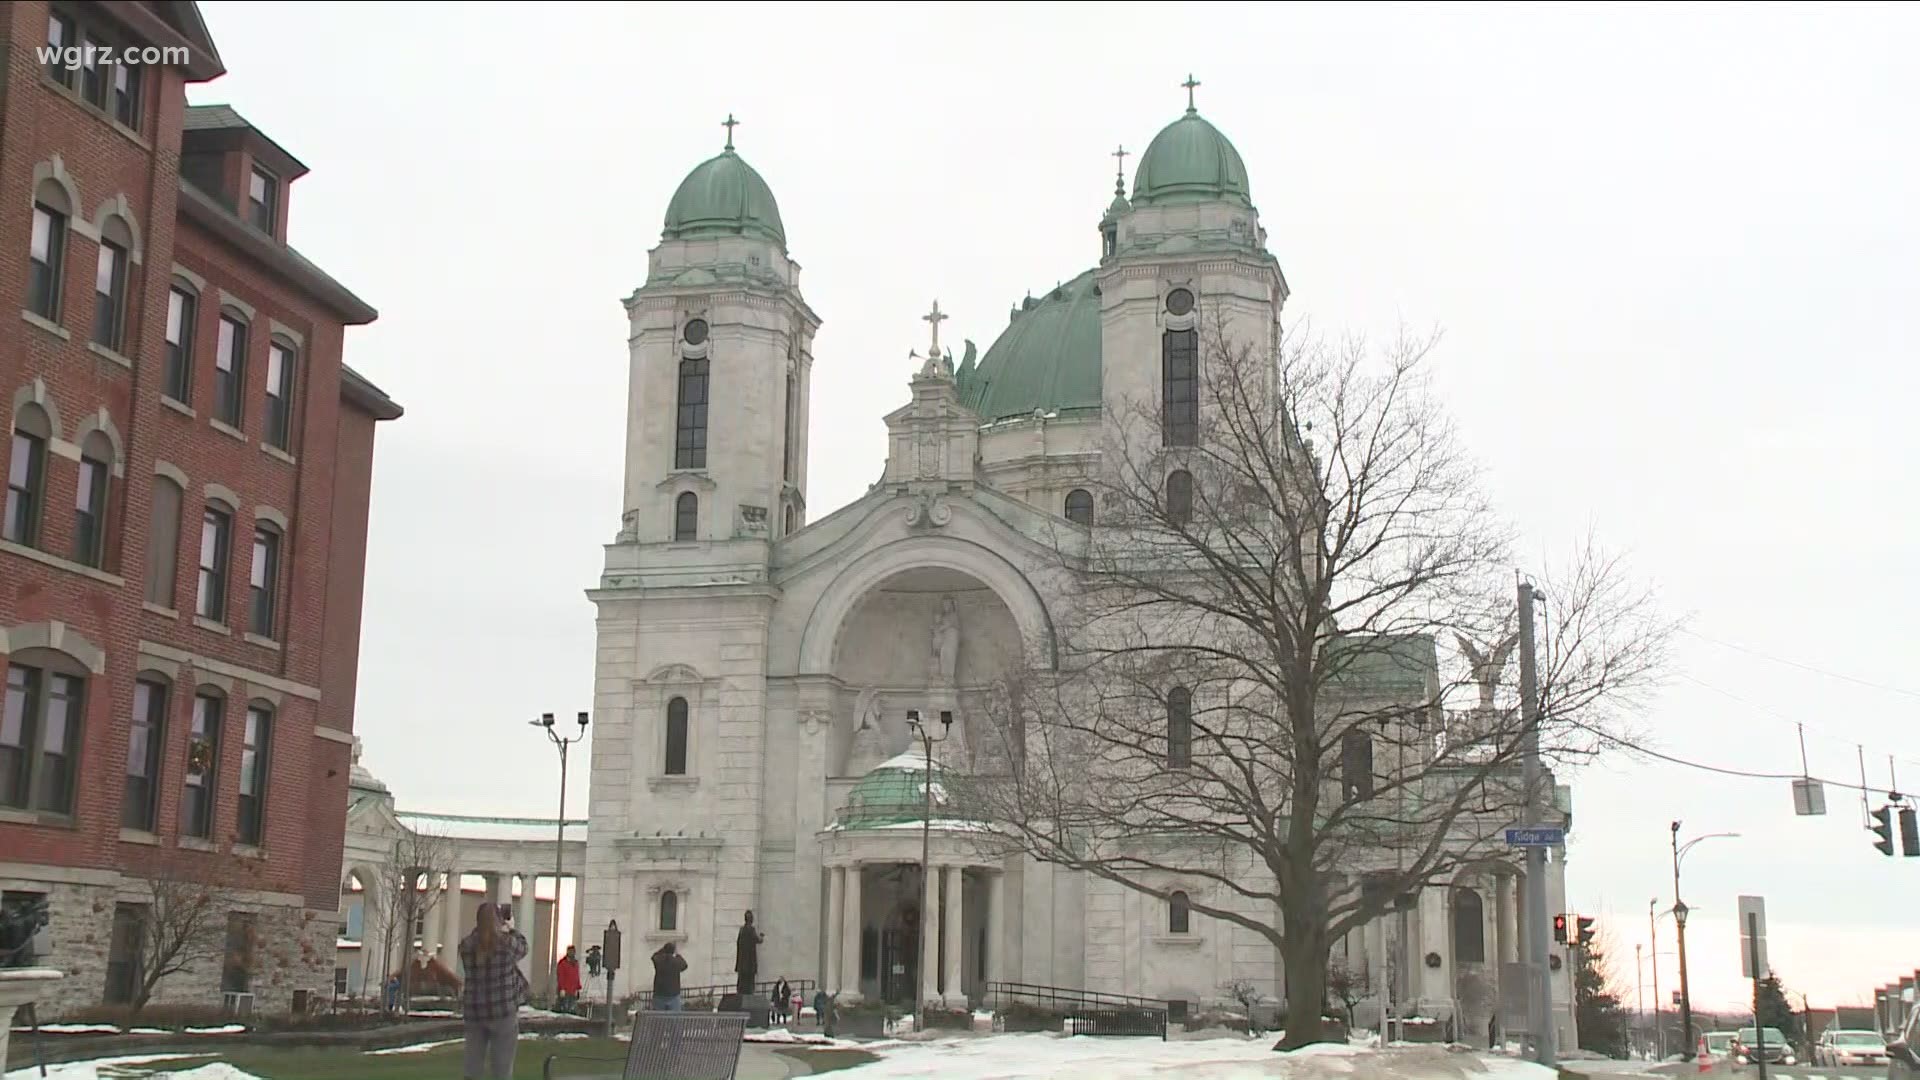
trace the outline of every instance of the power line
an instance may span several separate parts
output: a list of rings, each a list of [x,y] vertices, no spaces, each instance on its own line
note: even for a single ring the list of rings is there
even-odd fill
[[[1828,677],[1883,691],[1920,699],[1920,691],[1885,684],[1823,669],[1812,665],[1771,655],[1752,648],[1713,638],[1690,629],[1683,629],[1684,633],[1704,641],[1770,661]]]
[[[1810,779],[1827,786],[1871,794],[1883,789],[1851,782],[1839,781],[1798,773],[1771,773],[1739,769],[1690,760],[1649,748],[1625,738],[1576,721],[1570,721],[1573,725],[1602,739],[1629,750],[1669,763],[1712,773],[1739,778],[1769,780],[1795,780]]]
[[[1817,737],[1850,747],[1864,748],[1864,741],[1844,736],[1821,724],[1795,720],[1769,706],[1749,700],[1682,671],[1679,677],[1746,707],[1754,709],[1801,731],[1803,735],[1806,728],[1814,729]],[[1920,767],[1920,761],[1906,758],[1896,758],[1902,764]]]

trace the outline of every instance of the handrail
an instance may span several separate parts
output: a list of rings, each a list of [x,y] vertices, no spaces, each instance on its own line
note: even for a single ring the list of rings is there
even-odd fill
[[[1010,982],[987,982],[985,986],[985,997],[990,1000],[998,999],[1046,1001],[1050,1003],[1070,1003],[1086,1006],[1111,1006],[1167,1012],[1166,1000],[1069,988]]]

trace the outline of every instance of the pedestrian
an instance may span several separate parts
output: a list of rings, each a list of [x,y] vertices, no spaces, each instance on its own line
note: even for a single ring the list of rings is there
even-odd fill
[[[468,1080],[511,1080],[516,1052],[518,1008],[526,998],[527,981],[517,965],[529,952],[525,936],[502,918],[495,903],[481,903],[476,913],[474,929],[457,947],[465,978],[462,999],[465,1027],[464,1077]]]
[[[688,964],[684,957],[678,955],[674,943],[669,941],[651,956],[654,969],[653,992],[653,1008],[657,1011],[679,1012],[682,1008],[681,995],[681,973],[687,969]]]
[[[580,966],[576,946],[570,944],[565,953],[556,966],[556,989],[559,1011],[572,1012],[581,992],[582,986]]]
[[[835,1012],[834,999],[823,989],[818,989],[813,1000],[817,1023],[821,1025],[823,1033],[829,1037],[835,1037],[837,1029],[837,1018]]]
[[[755,928],[753,912],[745,911],[744,921],[737,935],[736,950],[737,992],[743,999],[754,993],[757,970],[757,946],[764,942],[764,934]]]
[[[788,1023],[788,1010],[791,987],[783,975],[776,983],[772,996],[772,1006],[775,1022],[783,1024]]]

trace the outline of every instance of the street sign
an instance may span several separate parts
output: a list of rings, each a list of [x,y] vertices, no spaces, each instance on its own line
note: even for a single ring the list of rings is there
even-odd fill
[[[1823,786],[1820,781],[1809,779],[1797,779],[1792,782],[1793,798],[1796,816],[1822,816],[1826,814],[1826,803]]]
[[[1671,992],[1671,1002],[1673,1006],[1677,1008],[1682,1003],[1682,996],[1680,991],[1675,990]]]
[[[1738,900],[1740,935],[1740,951],[1743,977],[1757,980],[1767,977],[1766,930],[1764,898],[1756,896],[1740,896]]]
[[[1530,826],[1505,830],[1506,841],[1509,846],[1520,847],[1555,847],[1565,845],[1565,831],[1563,827],[1546,827]]]

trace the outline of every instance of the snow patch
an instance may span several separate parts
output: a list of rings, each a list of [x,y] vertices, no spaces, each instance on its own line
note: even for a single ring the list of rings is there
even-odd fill
[[[128,1067],[164,1062],[198,1059],[210,1056],[206,1054],[153,1054],[103,1058],[81,1062],[49,1066],[46,1073],[48,1080],[106,1080],[127,1075]],[[4,1074],[4,1080],[38,1080],[40,1073],[36,1067],[28,1066]],[[178,1073],[169,1075],[184,1076],[191,1074]],[[209,1077],[202,1080],[213,1080]]]
[[[461,1043],[463,1039],[447,1039],[404,1045],[376,1050],[366,1051],[370,1055],[385,1055],[422,1053],[443,1046]]]
[[[948,1037],[888,1047],[881,1060],[842,1071],[847,1080],[907,1080],[939,1075],[944,1080],[1044,1080],[1067,1076],[1097,1077],[1101,1080],[1347,1080],[1556,1080],[1554,1072],[1525,1062],[1483,1058],[1476,1054],[1427,1045],[1382,1051],[1337,1044],[1321,1044],[1290,1053],[1273,1052],[1273,1037],[1228,1037],[1158,1041],[1031,1034],[984,1037]]]
[[[52,1023],[40,1025],[38,1030],[42,1033],[51,1034],[116,1034],[121,1031],[116,1025],[71,1023]],[[31,1032],[32,1028],[27,1026],[15,1026],[12,1030],[17,1033]]]

